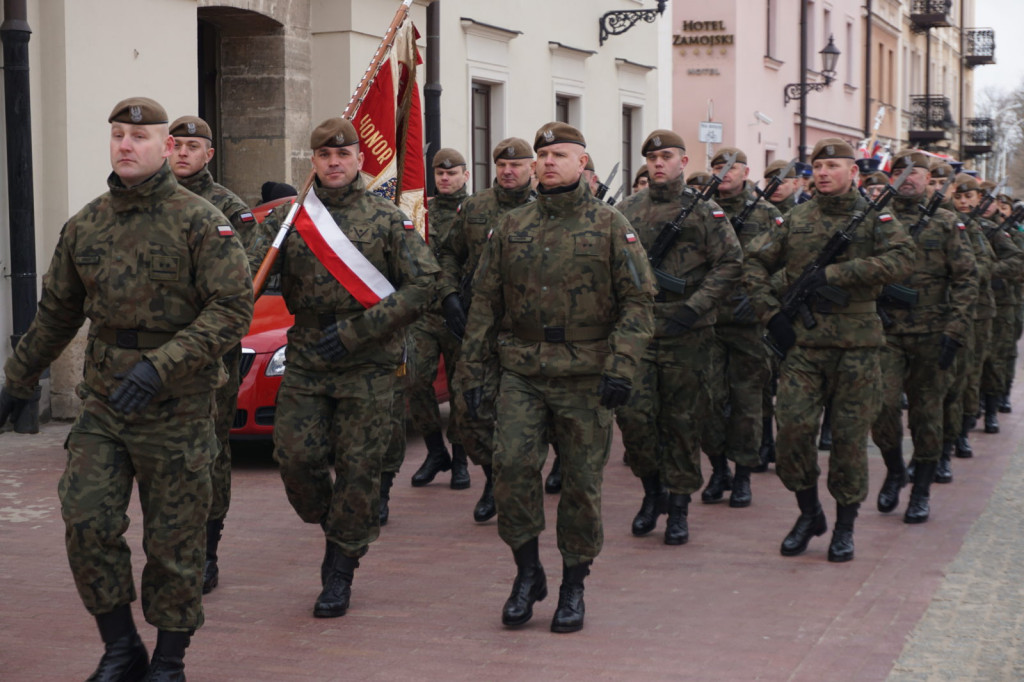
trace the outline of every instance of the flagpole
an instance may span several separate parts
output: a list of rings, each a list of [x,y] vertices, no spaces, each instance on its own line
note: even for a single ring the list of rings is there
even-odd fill
[[[394,42],[398,30],[406,18],[413,0],[403,0],[361,79],[355,89],[349,102],[341,116],[348,120],[352,119],[365,97]],[[253,280],[254,294],[257,298],[261,294],[284,240],[292,228],[296,216],[315,180],[315,173],[311,170],[300,192],[293,203],[272,244],[268,250]]]

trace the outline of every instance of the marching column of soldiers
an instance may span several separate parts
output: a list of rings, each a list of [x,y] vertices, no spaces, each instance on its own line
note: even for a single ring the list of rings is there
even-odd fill
[[[172,122],[154,100],[130,97],[110,112],[110,189],[66,222],[44,284],[37,317],[5,366],[0,427],[38,400],[38,378],[89,319],[81,412],[67,439],[68,464],[59,486],[68,557],[81,600],[96,620],[105,651],[91,680],[184,680],[184,652],[203,620],[202,598],[221,581],[216,558],[230,499],[230,430],[238,388],[239,343],[253,315],[252,274],[270,250],[286,305],[293,316],[273,438],[285,495],[299,517],[325,537],[313,616],[339,618],[350,608],[355,570],[389,518],[388,503],[404,450],[405,397],[428,454],[410,482],[420,488],[448,470],[452,490],[471,487],[470,461],[481,469],[481,494],[471,513],[477,524],[496,518],[498,535],[510,548],[516,573],[500,619],[510,629],[526,624],[549,591],[539,552],[545,490],[558,492],[556,539],[563,566],[551,631],[576,632],[585,624],[584,583],[603,547],[602,482],[617,421],[626,461],[643,489],[631,534],[646,537],[665,515],[664,545],[688,543],[691,496],[703,487],[702,450],[712,466],[700,501],[744,508],[753,505],[752,475],[773,465],[800,513],[779,547],[783,557],[801,554],[832,525],[828,561],[854,559],[854,522],[869,494],[867,437],[879,447],[886,470],[875,505],[882,514],[898,509],[903,488],[911,486],[903,520],[915,525],[929,520],[933,484],[953,482],[952,460],[973,456],[969,433],[980,419],[985,433],[999,433],[998,412],[1008,412],[1024,298],[1024,204],[931,154],[909,149],[896,153],[890,172],[861,176],[853,147],[837,137],[820,140],[804,164],[779,160],[767,166],[764,189],[751,179],[744,150],[723,147],[705,170],[686,176],[686,142],[674,130],[653,130],[641,146],[645,162],[624,202],[606,201],[582,132],[564,122],[541,125],[532,141],[510,136],[493,147],[494,182],[470,196],[466,157],[451,147],[436,152],[427,242],[397,207],[366,189],[361,141],[350,121],[331,117],[312,130],[309,146],[314,181],[297,220],[286,203],[259,225],[239,197],[215,182],[207,167],[214,154],[210,126],[193,115]],[[141,588],[145,619],[159,631],[151,658],[133,622],[130,603],[137,598],[126,540],[127,507],[136,479],[142,504],[146,562]],[[452,399],[447,438],[431,385],[442,357]],[[830,515],[819,498],[818,434],[829,451],[826,488],[837,504]],[[543,479],[549,449],[557,453],[557,475]],[[913,451],[902,449],[905,408]],[[414,368],[407,384],[402,378],[407,348]]]

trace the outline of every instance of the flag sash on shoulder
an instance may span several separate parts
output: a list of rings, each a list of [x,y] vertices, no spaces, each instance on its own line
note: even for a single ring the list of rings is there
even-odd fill
[[[371,263],[345,235],[312,189],[307,195],[294,223],[295,228],[316,257],[345,289],[365,308],[369,308],[396,291],[385,276]]]

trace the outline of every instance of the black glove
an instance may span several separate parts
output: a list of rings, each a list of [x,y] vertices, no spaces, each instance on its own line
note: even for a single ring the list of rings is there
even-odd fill
[[[468,389],[463,392],[463,398],[466,405],[468,417],[473,420],[479,420],[478,412],[483,400],[483,386],[477,386],[472,388]]]
[[[819,268],[808,278],[808,288],[813,291],[820,287],[824,286],[828,284],[824,268]]]
[[[337,362],[344,358],[349,352],[342,343],[339,333],[341,323],[335,322],[323,329],[323,335],[318,341],[315,346],[316,353],[324,359],[330,362]]]
[[[142,360],[134,365],[129,372],[116,374],[114,378],[124,380],[110,396],[109,402],[115,410],[125,414],[144,409],[163,386],[162,380],[154,366],[147,360]]]
[[[451,293],[443,299],[441,303],[445,324],[450,332],[457,338],[461,340],[465,333],[467,317],[460,298],[457,293]]]
[[[601,406],[611,409],[624,405],[628,400],[631,392],[632,386],[629,380],[602,375],[598,389],[600,396],[600,402]]]
[[[745,294],[740,293],[733,296],[731,300],[738,302],[733,311],[733,317],[738,322],[749,324],[756,322],[756,316],[750,298]]]
[[[943,370],[948,370],[952,365],[955,359],[957,352],[962,345],[947,335],[943,334],[940,341],[941,348],[938,361],[939,368]]]
[[[791,321],[784,313],[777,313],[771,318],[767,324],[767,328],[777,348],[784,354],[795,345],[796,339],[795,331]]]
[[[6,391],[6,389],[0,388],[0,428],[4,427],[9,417],[12,424],[16,423],[24,409],[29,405],[31,399],[18,398]]]
[[[690,330],[699,317],[699,315],[693,309],[688,306],[684,305],[676,316],[667,318],[665,330],[669,335],[676,335],[686,331]]]

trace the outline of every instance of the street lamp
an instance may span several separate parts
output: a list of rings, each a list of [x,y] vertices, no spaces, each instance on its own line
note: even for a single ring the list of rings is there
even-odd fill
[[[820,91],[829,86],[836,76],[836,66],[841,53],[834,43],[834,38],[831,34],[828,43],[819,53],[822,59],[822,71],[823,81],[808,83],[804,74],[800,83],[787,84],[784,97],[784,104],[788,104],[790,101],[803,98],[809,91]]]
[[[599,20],[599,44],[602,45],[611,35],[621,35],[641,21],[652,23],[665,11],[668,0],[657,0],[657,9],[639,10],[623,10],[606,12]]]

